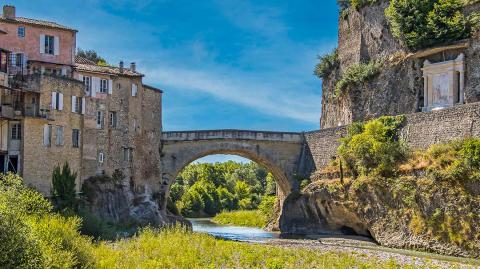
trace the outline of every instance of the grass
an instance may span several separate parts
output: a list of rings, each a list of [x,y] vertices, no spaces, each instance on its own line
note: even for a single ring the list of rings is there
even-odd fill
[[[102,243],[93,251],[97,261],[97,268],[214,268],[400,268],[394,261],[365,260],[354,255],[328,252],[321,253],[303,249],[292,249],[219,240],[205,234],[199,234],[186,231],[180,228],[174,228],[160,231],[146,229],[134,238],[122,240],[115,243]]]
[[[262,228],[266,226],[268,221],[267,216],[258,210],[238,210],[240,211],[223,212],[217,215],[213,219],[213,221],[220,224],[229,225],[233,225],[251,227],[257,227]]]

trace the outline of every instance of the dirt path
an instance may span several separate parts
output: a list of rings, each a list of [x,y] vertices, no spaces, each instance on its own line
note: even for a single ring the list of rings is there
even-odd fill
[[[402,265],[410,265],[416,267],[431,268],[429,267],[442,268],[480,268],[480,260],[461,258],[434,254],[423,252],[388,248],[382,247],[362,237],[348,236],[342,237],[323,237],[313,240],[291,239],[276,239],[268,240],[266,244],[288,248],[301,248],[327,252],[327,251],[348,253],[355,255],[361,259],[376,259],[384,261],[393,260]]]

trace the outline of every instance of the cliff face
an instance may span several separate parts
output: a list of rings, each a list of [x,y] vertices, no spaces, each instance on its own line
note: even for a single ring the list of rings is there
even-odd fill
[[[322,86],[322,113],[320,123],[322,129],[348,124],[357,121],[366,120],[384,115],[394,115],[418,112],[423,104],[423,85],[422,70],[423,62],[427,59],[434,62],[453,59],[461,53],[466,54],[465,93],[466,103],[480,101],[480,48],[478,36],[465,41],[469,44],[463,49],[441,49],[436,52],[432,50],[420,56],[404,47],[391,33],[384,11],[388,7],[389,1],[383,0],[373,5],[364,7],[358,11],[350,10],[347,16],[339,17],[339,36],[338,53],[339,65],[329,76],[323,79]],[[381,59],[384,63],[378,75],[359,85],[347,87],[339,96],[335,96],[335,86],[345,70],[353,64],[364,63]],[[479,4],[467,7],[465,13],[469,13],[479,10]]]

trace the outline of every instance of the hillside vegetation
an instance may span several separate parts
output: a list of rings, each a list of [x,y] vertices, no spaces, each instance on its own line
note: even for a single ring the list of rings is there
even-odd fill
[[[440,252],[446,254],[479,257],[480,250],[480,138],[469,138],[431,146],[427,151],[413,151],[408,149],[398,135],[398,129],[404,117],[383,117],[364,123],[356,123],[351,126],[346,137],[342,139],[337,158],[325,169],[323,178],[330,179],[313,183],[304,190],[311,199],[328,201],[342,207],[363,222],[362,226],[379,242],[388,246],[417,248]]]

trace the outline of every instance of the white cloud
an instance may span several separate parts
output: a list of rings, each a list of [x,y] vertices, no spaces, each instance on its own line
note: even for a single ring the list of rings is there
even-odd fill
[[[146,76],[146,80],[150,83],[160,85],[165,88],[167,95],[169,87],[177,89],[198,91],[206,93],[227,101],[243,105],[270,115],[313,123],[318,122],[321,98],[319,94],[306,93],[301,91],[302,84],[290,81],[284,78],[278,78],[264,77],[258,78],[254,75],[237,71],[218,70],[214,70],[214,67],[205,67],[202,70],[168,66],[162,66],[154,69],[145,70]]]

